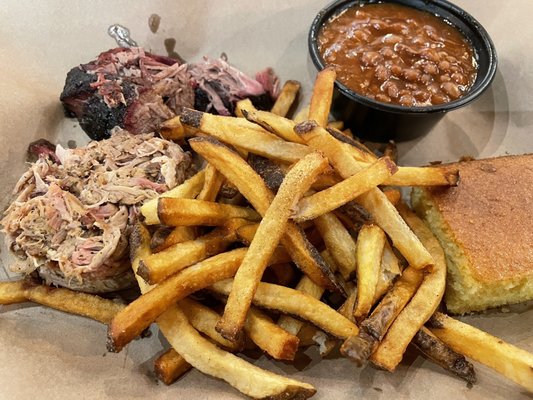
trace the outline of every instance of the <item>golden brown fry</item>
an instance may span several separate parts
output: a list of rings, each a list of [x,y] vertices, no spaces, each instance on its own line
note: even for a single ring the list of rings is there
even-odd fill
[[[240,118],[244,118],[244,111],[256,110],[253,104],[249,98],[248,98],[240,100],[236,103],[235,108],[235,115]]]
[[[277,194],[265,214],[251,243],[248,251],[235,277],[233,290],[228,299],[223,316],[217,326],[217,330],[225,337],[231,340],[237,340],[242,328],[257,285],[260,281],[269,259],[277,246],[285,230],[292,207],[309,188],[314,180],[327,166],[327,160],[318,153],[310,153],[295,165],[286,176]]]
[[[185,139],[187,136],[186,132],[183,126],[180,121],[179,116],[176,116],[162,123],[159,130],[162,137],[167,140],[176,140]]]
[[[401,273],[398,259],[387,241],[386,240],[383,250],[379,274],[374,297],[372,304],[376,304],[389,290],[393,285],[394,281]]]
[[[371,355],[395,319],[415,293],[423,279],[423,272],[410,267],[405,270],[403,275],[396,283],[392,289],[388,292],[369,317],[362,322],[360,328],[360,333],[355,337],[348,338],[341,347],[341,353],[352,360],[359,367],[363,366],[367,360]],[[350,305],[347,299],[347,303],[346,310],[348,310]]]
[[[224,228],[220,228],[196,239],[176,244],[158,253],[155,253],[141,260],[137,274],[149,283],[154,284],[161,281],[187,267],[219,253],[225,250],[236,238],[235,233]]]
[[[375,162],[378,158],[371,150],[358,140],[353,138],[334,128],[329,127],[325,130],[337,140],[340,142],[345,151],[349,154],[351,154],[354,159],[359,162],[371,163]]]
[[[16,281],[0,282],[0,304],[9,304],[30,301],[56,309],[65,312],[86,317],[107,324],[111,321],[116,314],[124,308],[124,305],[92,294],[84,293],[65,288],[55,288],[26,280],[24,281]]]
[[[112,352],[118,352],[128,343],[136,337],[171,305],[193,293],[206,287],[219,280],[231,277],[235,274],[246,253],[247,248],[241,248],[217,255],[189,267],[163,281],[131,303],[114,317],[108,329],[108,349]],[[137,239],[133,236],[131,245],[135,248]]]
[[[287,80],[283,86],[271,110],[272,113],[280,116],[285,117],[288,113],[295,101],[298,95],[301,85],[298,81],[292,80]]]
[[[176,198],[160,198],[158,204],[158,217],[162,224],[169,226],[194,226],[198,225],[217,226],[225,224],[229,219],[238,218],[247,219],[251,221],[256,221],[260,220],[260,216],[257,212],[250,208],[206,201],[190,199]]]
[[[303,140],[294,132],[295,122],[282,116],[267,112],[258,110],[244,110],[243,114],[246,119],[259,125],[269,132],[273,133],[289,142],[304,144]]]
[[[438,241],[433,235],[427,226],[412,212],[405,205],[398,208],[402,216],[429,251],[435,261],[434,265],[425,276],[423,281],[418,290],[409,303],[400,313],[388,331],[385,337],[372,356],[372,362],[382,368],[393,371],[400,362],[407,347],[414,336],[435,311],[440,303],[444,293],[446,277],[446,263],[444,253]]]
[[[264,282],[260,282],[254,295],[253,300],[253,304],[262,308],[280,311],[287,314],[296,316],[310,322],[334,336],[340,338],[345,338],[352,335],[356,335],[359,331],[356,325],[350,321],[321,301],[297,290]],[[217,293],[227,296],[231,292],[233,280],[229,279],[212,284],[209,289]]]
[[[195,301],[185,297],[184,299],[180,300],[178,304],[187,317],[191,325],[197,330],[213,340],[218,345],[222,346],[222,347],[231,351],[240,351],[243,347],[243,342],[233,342],[226,339],[217,332],[215,328],[217,322],[220,318],[220,315],[215,311]]]
[[[327,126],[331,105],[336,74],[334,67],[327,67],[318,73],[316,78],[310,103],[309,114],[309,119],[317,122],[319,126],[323,127]]]
[[[265,214],[274,196],[260,176],[237,154],[219,142],[212,139],[202,138],[195,138],[190,140],[191,147],[224,174],[226,178],[236,186],[243,195],[261,215]],[[331,290],[340,290],[337,284],[336,279],[315,248],[309,243],[301,229],[293,223],[289,222],[282,240],[283,245],[297,266],[316,283]]]
[[[397,172],[383,182],[384,185],[399,186],[453,186],[457,185],[459,178],[458,171],[452,171],[437,167],[407,167],[403,166],[398,168]],[[360,165],[364,167],[368,166],[370,164],[361,162]]]
[[[157,378],[165,384],[168,385],[172,384],[184,374],[192,368],[190,364],[186,362],[184,358],[180,355],[179,355],[172,347],[156,359],[154,363],[154,371]]]
[[[186,226],[176,226],[178,227],[171,228],[167,227],[167,229],[172,229],[170,233],[163,239],[154,246],[154,235],[152,238],[152,252],[159,252],[168,248],[176,244],[184,242],[195,239],[197,235],[197,231],[196,227]]]
[[[376,307],[370,316],[361,323],[361,329],[365,331],[377,340],[381,341],[395,319],[414,295],[420,286],[424,277],[423,272],[410,267],[404,270],[402,275],[390,290]]]
[[[205,171],[200,171],[192,177],[174,188],[162,194],[157,198],[152,199],[148,201],[141,206],[140,210],[145,219],[145,223],[149,225],[158,224],[160,223],[159,218],[157,213],[158,201],[160,197],[185,198],[193,198],[197,196],[203,187],[205,174]]]
[[[309,119],[309,113],[310,105],[306,105],[297,112],[293,119],[295,123],[299,123],[305,121]]]
[[[244,149],[252,153],[276,160],[292,163],[296,162],[312,151],[306,146],[300,144],[287,142],[270,133],[265,130],[261,131],[257,129],[258,126],[242,118],[219,116],[189,109],[185,109],[180,117],[183,124],[198,128],[204,133],[224,142]],[[245,124],[256,126],[253,129]]]
[[[319,300],[325,289],[317,285],[311,280],[306,276],[304,275],[300,280],[295,289],[300,292],[305,293]],[[278,321],[278,326],[284,330],[294,335],[297,335],[304,324],[304,322],[287,315],[282,315]]]
[[[308,323],[303,323],[302,329],[300,331],[298,335],[300,339],[300,345],[305,346],[318,345],[319,353],[321,357],[327,356],[335,347],[338,341],[338,340],[329,336],[324,332],[318,329],[314,326]]]
[[[380,271],[381,260],[386,239],[384,232],[376,225],[364,225],[359,233],[357,241],[357,285],[358,289],[356,309],[354,311],[354,316],[356,320],[364,319],[368,314],[372,306]]]
[[[476,374],[473,366],[463,355],[456,352],[449,347],[434,335],[428,328],[422,327],[417,333],[413,339],[412,343],[427,357],[432,361],[446,370],[466,381],[470,384],[474,384],[476,381]]]
[[[293,360],[298,349],[299,341],[298,337],[282,329],[272,321],[272,319],[258,309],[250,307],[244,326],[244,331],[256,345],[272,357],[279,360]]]
[[[338,129],[336,130],[342,131],[344,127],[344,122],[339,120],[335,121],[330,121],[327,126],[329,128]]]
[[[390,203],[395,206],[398,205],[401,200],[401,192],[398,190],[394,189],[386,188],[383,192],[387,198]]]
[[[383,153],[384,156],[388,156],[393,162],[397,163],[398,159],[398,151],[396,143],[392,140],[390,140],[385,146]]]
[[[179,307],[171,306],[165,313],[158,318],[158,325],[169,342],[184,359],[200,371],[204,373],[226,381],[244,394],[254,398],[299,398],[304,399],[313,395],[316,391],[311,385],[280,376],[262,369],[218,348],[198,333],[189,323],[186,317]]]
[[[285,397],[298,396],[303,399],[312,396],[315,392],[314,388],[310,385],[282,377],[254,366],[235,356],[220,349],[203,337],[194,329],[181,309],[171,301],[163,310],[163,314],[158,318],[157,322],[162,332],[174,349],[188,362],[200,371],[224,380],[245,394],[254,397]],[[148,231],[139,224],[134,231],[131,238],[132,258],[132,268],[136,273],[140,259],[150,254],[149,239]],[[141,291],[144,295],[154,292],[141,278],[136,275]]]
[[[248,158],[248,162],[251,166],[261,177],[265,182],[268,188],[274,192],[277,192],[282,183],[285,176],[285,173],[279,165],[273,161],[263,157],[255,155],[250,155]]]
[[[10,281],[0,282],[0,304],[6,305],[20,303],[28,301],[28,300],[24,292],[25,288],[25,281],[18,280],[16,281]]]
[[[223,175],[218,171],[209,163],[204,170],[205,172],[204,185],[201,191],[197,197],[198,200],[211,201],[215,201],[222,185],[224,181]]]
[[[454,350],[489,367],[533,393],[533,354],[508,343],[474,327],[438,312],[429,320],[427,325],[433,334]]]
[[[387,158],[381,158],[369,167],[361,170],[348,178],[326,189],[319,192],[303,198],[298,204],[292,216],[295,221],[300,222],[310,219],[313,219],[327,212],[333,211],[371,189],[375,188],[382,183],[397,171],[397,167]]]
[[[355,323],[355,319],[353,315],[355,308],[357,300],[357,286],[355,286],[349,293],[349,295],[342,305],[339,307],[338,312],[350,320]]]
[[[396,210],[379,189],[372,189],[358,197],[358,202],[371,213],[375,221],[388,235],[392,240],[394,245],[414,268],[423,268],[428,265],[432,265],[434,261],[429,253],[400,216]],[[343,146],[325,130],[321,128],[311,121],[307,121],[295,127],[296,132],[312,147],[324,153],[328,158],[330,162],[343,178],[348,178],[361,170],[360,166]]]
[[[355,273],[356,267],[356,243],[342,223],[333,213],[326,213],[314,219],[314,223],[324,242],[329,253],[338,267],[341,274],[345,280],[349,280],[351,276]]]

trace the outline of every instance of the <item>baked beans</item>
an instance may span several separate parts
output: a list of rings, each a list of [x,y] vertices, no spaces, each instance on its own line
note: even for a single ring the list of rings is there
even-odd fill
[[[459,31],[443,19],[429,13],[393,3],[377,3],[353,6],[330,18],[321,29],[318,36],[318,47],[324,61],[336,68],[338,80],[351,89],[358,93],[381,102],[416,107],[443,104],[460,98],[468,91],[476,79],[477,63],[471,45]]]

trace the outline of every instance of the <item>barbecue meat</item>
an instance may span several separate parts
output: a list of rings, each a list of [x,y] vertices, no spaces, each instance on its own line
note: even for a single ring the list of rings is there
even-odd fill
[[[119,290],[132,284],[132,276],[128,256],[128,239],[130,231],[138,216],[138,206],[144,201],[172,188],[183,181],[190,174],[191,157],[176,144],[156,137],[152,134],[132,135],[125,131],[115,131],[109,139],[91,142],[87,146],[75,149],[65,149],[58,145],[53,156],[46,145],[33,146],[31,151],[40,155],[38,159],[21,178],[14,189],[15,200],[6,211],[1,223],[9,246],[21,259],[13,270],[24,273],[37,272],[49,283],[89,292],[103,292]]]
[[[112,129],[117,126],[125,129],[134,134],[157,131],[162,122],[180,113],[183,107],[226,115],[232,115],[236,101],[249,97],[259,109],[269,109],[278,93],[279,82],[272,69],[268,68],[258,73],[254,80],[227,63],[225,57],[218,59],[205,58],[197,64],[182,64],[171,58],[153,55],[140,48],[115,48],[100,54],[96,60],[76,67],[68,72],[64,88],[60,98],[68,116],[77,118],[83,130],[94,140],[108,138]]]

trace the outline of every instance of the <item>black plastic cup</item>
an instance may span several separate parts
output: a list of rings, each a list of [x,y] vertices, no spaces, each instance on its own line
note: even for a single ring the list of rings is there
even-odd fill
[[[428,133],[435,124],[448,112],[466,105],[478,98],[491,84],[497,68],[497,57],[493,42],[488,34],[478,21],[465,11],[450,2],[443,0],[338,0],[323,8],[316,16],[311,26],[308,38],[309,51],[312,61],[318,70],[323,69],[326,65],[319,52],[317,40],[321,27],[333,16],[350,7],[366,4],[386,2],[395,3],[431,13],[446,20],[463,34],[472,46],[478,65],[477,78],[468,92],[460,98],[444,104],[420,107],[409,107],[380,102],[369,98],[355,92],[336,80],[333,102],[331,111],[334,117],[345,122],[345,126],[351,129],[358,137],[377,142],[392,140],[401,141],[410,140]]]

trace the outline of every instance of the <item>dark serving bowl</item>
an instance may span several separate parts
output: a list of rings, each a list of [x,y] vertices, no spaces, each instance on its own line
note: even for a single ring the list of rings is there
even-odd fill
[[[318,35],[322,26],[329,18],[350,7],[365,4],[385,2],[398,4],[429,12],[446,20],[462,33],[472,45],[478,65],[477,78],[470,90],[461,98],[444,104],[420,107],[409,107],[385,103],[374,100],[357,93],[337,81],[333,99],[332,112],[335,118],[342,120],[358,136],[373,141],[386,141],[391,139],[400,141],[412,139],[428,132],[446,112],[465,106],[476,99],[490,86],[497,68],[497,57],[493,42],[488,34],[478,21],[462,9],[447,1],[442,0],[338,0],[323,8],[316,16],[311,26],[308,38],[308,45],[311,58],[318,71],[326,66],[320,54],[317,43]]]

